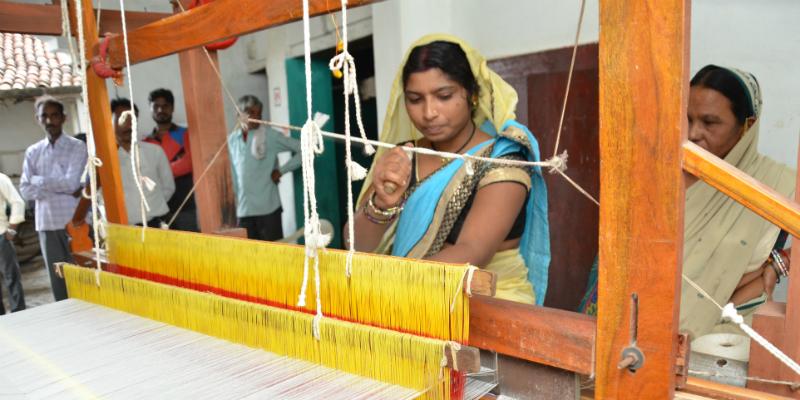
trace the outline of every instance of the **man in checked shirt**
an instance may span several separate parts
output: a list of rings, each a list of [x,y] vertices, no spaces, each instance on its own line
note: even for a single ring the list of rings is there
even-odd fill
[[[66,119],[63,103],[52,97],[47,96],[37,99],[35,105],[36,119],[46,133],[46,137],[28,148],[25,155],[19,191],[26,200],[35,200],[35,223],[39,236],[42,253],[48,269],[54,298],[58,301],[68,298],[64,280],[55,273],[54,264],[61,262],[74,262],[70,251],[69,238],[64,228],[70,220],[79,200],[76,194],[81,187],[81,178],[87,159],[87,150],[83,142],[64,133],[62,127]]]

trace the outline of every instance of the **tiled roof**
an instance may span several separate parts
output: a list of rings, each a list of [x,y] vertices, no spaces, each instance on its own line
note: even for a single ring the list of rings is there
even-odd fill
[[[54,53],[48,50],[45,45],[39,38],[29,35],[14,33],[0,33],[0,51],[3,55],[0,59],[0,90],[70,87],[80,86],[80,77],[73,75],[72,66],[61,62]]]

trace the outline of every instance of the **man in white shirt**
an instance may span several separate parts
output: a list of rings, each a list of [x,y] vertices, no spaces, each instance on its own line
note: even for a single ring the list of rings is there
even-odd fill
[[[169,212],[167,202],[176,189],[170,165],[162,149],[158,146],[149,143],[139,142],[141,182],[142,191],[150,210],[146,213],[147,226],[157,228],[166,226],[166,216]],[[125,205],[129,224],[142,225],[142,197],[136,184],[131,164],[132,124],[132,117],[127,113],[123,119],[123,113],[131,110],[131,102],[123,97],[111,101],[113,123],[118,147],[118,153]],[[82,199],[73,216],[72,223],[77,226],[83,223],[87,212],[91,204],[88,199]],[[138,117],[138,107],[134,107],[134,111]]]
[[[24,219],[25,203],[14,187],[12,181],[4,174],[0,172],[0,270],[3,276],[3,283],[9,295],[9,303],[12,313],[26,309],[20,271],[12,241],[16,234],[16,228]],[[0,293],[0,315],[5,314],[2,297]],[[10,219],[6,215],[6,209],[10,206]]]

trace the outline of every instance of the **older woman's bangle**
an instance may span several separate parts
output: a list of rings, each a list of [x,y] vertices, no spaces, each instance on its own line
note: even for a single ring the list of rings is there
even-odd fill
[[[776,271],[779,277],[787,277],[789,273],[788,269],[779,251],[773,249],[771,253],[772,264]]]

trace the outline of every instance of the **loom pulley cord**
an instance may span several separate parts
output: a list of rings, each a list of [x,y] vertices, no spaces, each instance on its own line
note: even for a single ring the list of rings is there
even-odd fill
[[[118,87],[123,83],[123,77],[122,70],[112,68],[108,62],[108,49],[110,41],[115,35],[110,33],[106,33],[100,43],[98,55],[93,56],[90,61],[92,69],[95,73],[95,74],[104,79],[111,78]]]

